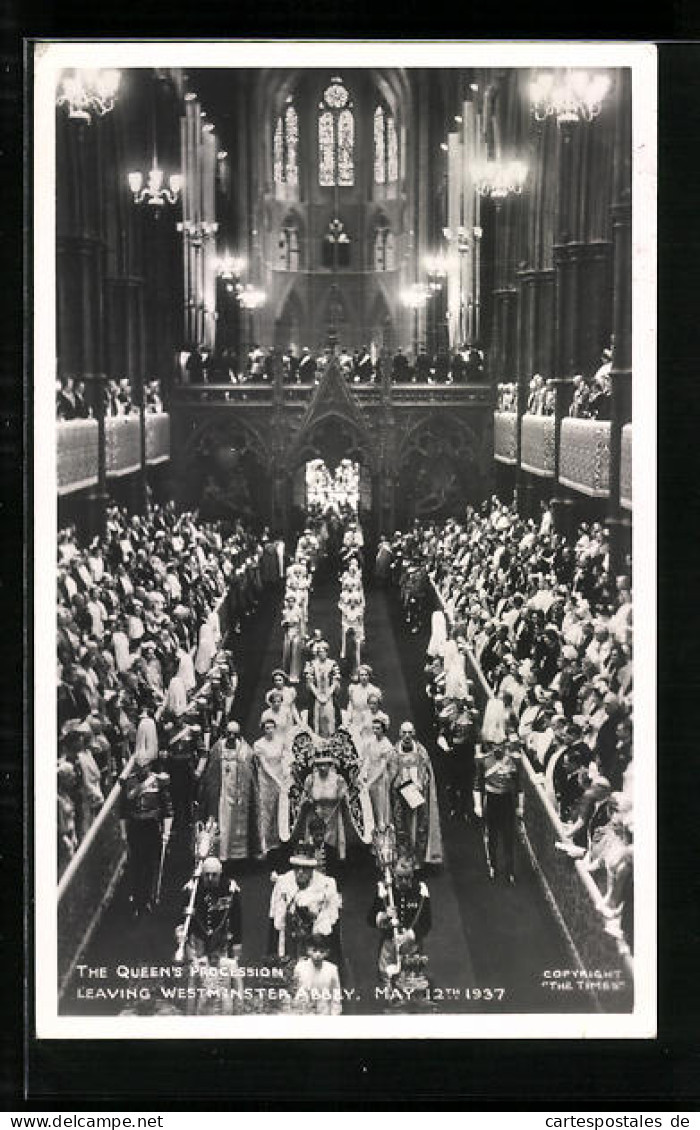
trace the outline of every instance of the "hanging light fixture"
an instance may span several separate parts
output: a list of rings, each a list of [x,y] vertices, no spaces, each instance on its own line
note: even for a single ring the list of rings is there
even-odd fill
[[[432,292],[429,287],[424,284],[419,283],[415,283],[401,291],[401,300],[403,305],[416,311],[424,307]]]
[[[457,251],[461,254],[466,254],[469,250],[471,245],[469,233],[466,228],[460,225],[454,231],[449,227],[443,227],[443,235],[449,244],[454,243]]]
[[[240,277],[245,269],[246,265],[246,259],[243,255],[237,256],[233,256],[228,253],[216,260],[216,267],[217,273],[222,279],[229,280]]]
[[[160,214],[160,209],[167,203],[173,205],[177,203],[183,183],[183,177],[179,174],[169,175],[167,187],[164,182],[164,172],[158,165],[156,147],[156,133],[155,106],[152,107],[153,164],[145,178],[140,171],[133,171],[128,173],[128,183],[133,195],[134,203],[138,205],[145,203],[156,210],[155,215]]]
[[[611,85],[610,77],[603,73],[590,73],[586,71],[568,69],[563,75],[547,72],[540,73],[530,87],[530,98],[534,116],[537,121],[543,121],[548,117],[555,117],[559,126],[580,122],[590,122],[598,116]]]
[[[57,98],[57,106],[66,108],[70,119],[91,123],[93,114],[103,116],[111,111],[114,107],[121,76],[120,71],[115,69],[95,70],[81,70],[75,69],[72,74],[64,76],[61,81]]]
[[[219,227],[218,222],[212,221],[186,221],[177,223],[177,230],[187,236],[193,244],[201,245],[204,241],[217,233]]]
[[[164,185],[164,173],[157,165],[154,157],[154,164],[147,174],[144,182],[144,175],[139,171],[133,171],[128,174],[128,183],[133,195],[134,203],[139,204],[145,203],[152,207],[159,209],[166,203],[174,205],[178,201],[183,181],[182,175],[173,174],[169,177],[168,186]]]
[[[252,311],[261,307],[265,304],[267,297],[266,293],[261,289],[250,284],[246,284],[242,289],[239,296],[240,303],[244,308]]]
[[[429,275],[433,275],[437,277],[445,277],[447,273],[447,261],[444,252],[441,250],[434,254],[428,254],[424,256],[423,263]]]
[[[495,200],[502,200],[511,195],[517,195],[521,193],[527,176],[527,166],[522,162],[515,160],[488,160],[475,167],[474,174],[475,189],[480,196],[490,197]]]
[[[444,279],[447,275],[447,260],[443,250],[436,253],[424,256],[423,263],[429,277],[428,287],[431,292],[435,293],[442,289]]]

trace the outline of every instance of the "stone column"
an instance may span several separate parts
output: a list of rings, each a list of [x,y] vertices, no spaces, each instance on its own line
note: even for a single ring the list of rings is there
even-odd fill
[[[564,496],[563,490],[559,482],[561,445],[561,434],[562,422],[568,415],[573,396],[573,379],[555,379],[555,434],[554,471],[552,509],[556,531],[561,534],[569,535],[573,532],[575,504],[573,500]]]
[[[610,560],[612,569],[618,573],[624,566],[624,557],[629,550],[631,523],[630,518],[620,506],[620,468],[622,427],[631,420],[632,336],[632,300],[631,165],[631,72],[626,68],[619,71],[617,93],[615,180],[615,202],[612,208],[613,232],[613,329],[611,381],[610,492],[606,519],[610,534]]]

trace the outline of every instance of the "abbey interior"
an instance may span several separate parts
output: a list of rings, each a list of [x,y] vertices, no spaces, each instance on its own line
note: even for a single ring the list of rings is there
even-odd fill
[[[628,68],[136,68],[64,71],[56,91],[57,768],[56,773],[59,1001],[64,1015],[223,1016],[253,1012],[302,1014],[630,1012],[634,1001],[634,798],[632,607],[631,79]]]

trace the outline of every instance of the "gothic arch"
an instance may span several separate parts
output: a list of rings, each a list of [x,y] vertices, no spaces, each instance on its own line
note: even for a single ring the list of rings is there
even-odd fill
[[[395,328],[391,310],[391,305],[383,286],[379,284],[373,297],[370,309],[369,326],[370,343],[374,345],[379,352],[383,350],[392,350],[395,345]]]
[[[280,301],[278,314],[275,319],[275,344],[277,348],[288,349],[291,345],[297,350],[304,344],[301,339],[306,320],[305,306],[295,286],[292,278],[289,286]]]
[[[354,305],[345,290],[338,286],[330,286],[326,291],[321,302],[318,320],[318,324],[324,326],[334,324],[339,334],[339,341],[341,345],[345,344],[344,336],[351,332],[361,323]]]
[[[442,411],[436,411],[418,420],[410,426],[400,443],[399,452],[399,464],[411,459],[413,453],[427,451],[426,444],[431,444],[433,436],[444,436],[452,450],[476,455],[478,448],[478,440],[471,426],[462,419]]]
[[[279,258],[276,265],[277,269],[296,275],[306,267],[306,256],[305,225],[299,210],[288,207],[275,234],[279,253]]]
[[[251,456],[266,470],[271,469],[272,455],[266,443],[256,428],[248,422],[227,419],[208,420],[201,424],[195,425],[191,434],[186,440],[184,454],[186,464],[198,459],[211,457],[218,447],[226,447],[242,455]]]
[[[241,517],[251,521],[257,516],[270,515],[272,499],[272,457],[260,435],[254,427],[236,420],[211,418],[195,428],[185,442],[181,471],[181,494],[185,504],[197,508],[204,519],[220,519],[231,522]]]
[[[442,412],[436,412],[418,421],[403,438],[398,453],[398,497],[401,501],[402,521],[447,515],[457,506],[480,497],[483,477],[478,442],[472,430],[463,420]]]
[[[374,473],[378,468],[378,455],[368,433],[361,428],[355,420],[333,408],[326,412],[319,414],[304,432],[297,437],[290,459],[289,470],[293,471],[310,460],[320,458],[330,467],[334,467],[344,458],[350,458],[368,467]]]

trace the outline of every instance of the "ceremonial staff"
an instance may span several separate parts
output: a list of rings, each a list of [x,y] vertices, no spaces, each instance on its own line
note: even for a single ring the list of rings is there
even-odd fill
[[[154,899],[154,904],[159,905],[160,897],[165,856],[167,848],[168,841],[164,834],[161,843],[161,849],[159,865],[155,888]]]
[[[197,826],[197,837],[195,849],[196,863],[193,875],[190,881],[191,889],[190,898],[186,909],[185,918],[180,931],[180,939],[175,958],[175,962],[183,962],[186,944],[190,926],[194,911],[198,887],[205,859],[211,854],[216,830],[216,825],[213,817],[209,817],[205,826],[200,821]]]
[[[388,914],[392,922],[392,931],[394,947],[396,958],[395,962],[386,966],[387,977],[393,978],[401,972],[401,961],[398,924],[393,889],[393,869],[397,858],[396,835],[393,824],[385,827],[378,827],[374,829],[372,837],[375,859],[382,875],[384,892],[382,896]]]

